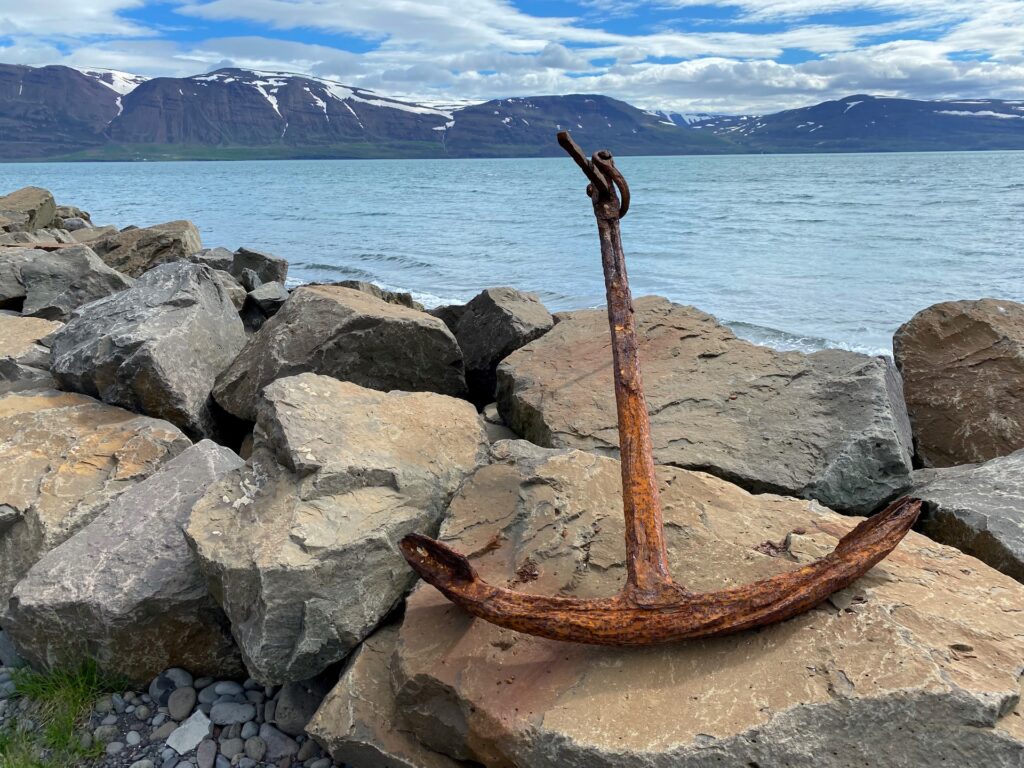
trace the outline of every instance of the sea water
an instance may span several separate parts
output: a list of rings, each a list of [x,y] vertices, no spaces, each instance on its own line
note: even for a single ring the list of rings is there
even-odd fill
[[[1024,152],[621,157],[617,163],[631,185],[633,204],[621,226],[634,295],[659,294],[714,314],[744,337],[783,348],[812,349],[839,347],[873,353],[890,353],[892,332],[917,311],[938,301],[990,297],[1024,301]],[[477,160],[364,160],[43,164],[0,164],[0,191],[34,184],[51,189],[60,202],[90,210],[94,222],[144,226],[174,219],[190,219],[200,228],[205,246],[250,246],[288,258],[291,283],[359,278],[409,292],[428,305],[466,301],[486,286],[509,285],[536,292],[553,311],[603,305],[604,295],[596,229],[582,174],[568,158]]]

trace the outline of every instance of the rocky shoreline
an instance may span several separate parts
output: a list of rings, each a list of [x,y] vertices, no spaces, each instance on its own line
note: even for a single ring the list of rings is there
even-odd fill
[[[868,575],[803,617],[756,632],[635,652],[572,646],[527,637],[471,619],[413,577],[395,543],[413,530],[455,542],[487,579],[539,594],[600,595],[615,593],[625,575],[616,429],[606,318],[600,309],[551,314],[533,295],[492,287],[464,305],[425,309],[406,295],[356,281],[287,288],[287,262],[252,248],[203,248],[197,228],[183,220],[146,228],[95,226],[86,211],[57,204],[46,190],[27,188],[0,199],[0,731],[20,712],[10,667],[70,668],[88,661],[134,686],[97,703],[80,739],[107,745],[96,766],[144,768],[262,768],[514,766],[854,766],[886,753],[894,766],[1018,766],[1024,758],[1024,618],[1024,305],[990,299],[941,303],[917,313],[895,334],[895,361],[845,351],[781,352],[740,340],[708,314],[654,296],[637,299],[637,317],[673,573],[694,590],[712,589],[791,570],[823,554],[860,519],[907,492],[926,502],[917,531]]]

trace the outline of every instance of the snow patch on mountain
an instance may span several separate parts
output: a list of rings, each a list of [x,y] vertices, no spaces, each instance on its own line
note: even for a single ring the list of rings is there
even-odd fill
[[[935,114],[940,114],[956,116],[971,117],[991,117],[1003,119],[1024,119],[1024,116],[986,110],[971,111],[957,110],[937,110]]]
[[[78,69],[80,73],[101,83],[123,97],[148,80],[148,78],[116,70],[93,68],[95,69]]]

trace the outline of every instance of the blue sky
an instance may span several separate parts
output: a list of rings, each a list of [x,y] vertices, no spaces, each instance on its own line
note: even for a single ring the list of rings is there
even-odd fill
[[[195,74],[226,66],[298,72],[331,78],[391,95],[446,101],[547,93],[600,92],[646,107],[691,112],[765,112],[863,92],[921,98],[1024,97],[1024,0],[578,0],[461,0],[454,2],[403,0],[160,0],[0,0],[0,62],[118,69],[149,76]]]

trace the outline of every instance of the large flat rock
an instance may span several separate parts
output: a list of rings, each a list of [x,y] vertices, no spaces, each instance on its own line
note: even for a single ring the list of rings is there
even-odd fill
[[[1024,583],[1024,449],[1007,456],[991,460],[980,465],[966,465],[948,468],[919,470],[914,473],[914,485],[910,493],[924,501],[924,510],[917,528],[930,537],[972,555],[994,568]]]
[[[128,288],[132,283],[131,279],[104,264],[94,252],[84,245],[61,248],[54,252],[31,248],[0,248],[0,307],[15,310],[27,315],[63,321],[78,307]]]
[[[216,595],[229,618],[251,675],[268,684],[308,679],[345,656],[391,611],[414,579],[395,543],[410,531],[435,531],[448,500],[466,476],[486,457],[486,435],[473,407],[467,402],[431,393],[381,392],[309,373],[277,380],[265,389],[259,402],[253,454],[243,469],[230,473],[198,502],[186,532]]]
[[[643,649],[608,649],[550,641],[504,630],[469,616],[423,584],[409,598],[392,669],[400,710],[417,737],[430,748],[494,768],[775,766],[823,768],[875,765],[923,768],[946,765],[1012,768],[1024,761],[1024,719],[1020,710],[1023,586],[974,559],[912,532],[884,562],[819,608],[782,624],[733,636]],[[484,579],[534,594],[589,597],[613,594],[622,586],[625,570],[619,468],[617,461],[581,452],[546,452],[519,441],[496,444],[496,462],[475,472],[452,502],[441,537],[469,557]],[[812,502],[748,492],[705,474],[661,466],[659,473],[670,563],[677,581],[701,592],[741,584],[797,568],[830,550],[859,520],[836,514]]]
[[[657,463],[707,471],[755,491],[775,492],[815,499],[843,512],[868,513],[910,484],[911,438],[897,373],[885,359],[833,349],[810,354],[777,351],[740,340],[708,314],[652,296],[636,301],[642,367]],[[612,357],[606,311],[602,309],[566,313],[546,335],[512,353],[498,368],[498,405],[504,420],[517,434],[545,447],[574,447],[616,457],[618,437],[612,374]]]
[[[919,312],[894,334],[894,357],[903,377],[906,400],[913,428],[916,451],[921,464],[927,467],[945,467],[986,461],[1024,448],[1024,304],[1003,300],[983,299],[940,303]]]
[[[463,764],[426,748],[408,731],[394,697],[391,686],[391,664],[398,638],[398,626],[389,625],[379,629],[365,640],[346,662],[337,684],[322,702],[306,729],[337,763],[365,768],[457,768]]]
[[[13,393],[0,397],[0,606],[5,606],[14,586],[40,557],[92,521],[114,497],[152,474],[162,463],[191,445],[189,441],[174,425],[103,404],[81,394],[50,391],[26,393]]]
[[[431,391],[458,397],[466,392],[462,354],[454,337],[443,322],[423,312],[382,300],[361,291],[334,285],[301,286],[291,293],[278,312],[252,336],[233,364],[218,379],[213,396],[224,409],[242,419],[254,421],[258,391],[276,379],[305,372],[321,374],[380,390]]]
[[[202,249],[201,236],[194,224],[183,219],[142,228],[131,228],[91,241],[92,247],[105,263],[117,270],[132,277],[138,277],[150,269],[161,264],[185,260]]]
[[[170,421],[195,438],[220,436],[221,429],[210,394],[217,375],[225,370],[245,343],[245,332],[232,301],[209,267],[186,262],[161,265],[149,271],[127,290],[82,308],[52,339],[52,371],[62,388],[96,396],[106,402]]]
[[[235,677],[243,673],[242,663],[229,630],[227,619],[208,591],[206,582],[181,530],[197,500],[221,475],[244,464],[235,453],[205,440],[168,461],[148,477],[116,497],[86,527],[42,557],[15,588],[1,622],[27,659],[37,667],[76,668],[91,659],[104,671],[145,685],[167,668],[183,667],[198,676]]]

